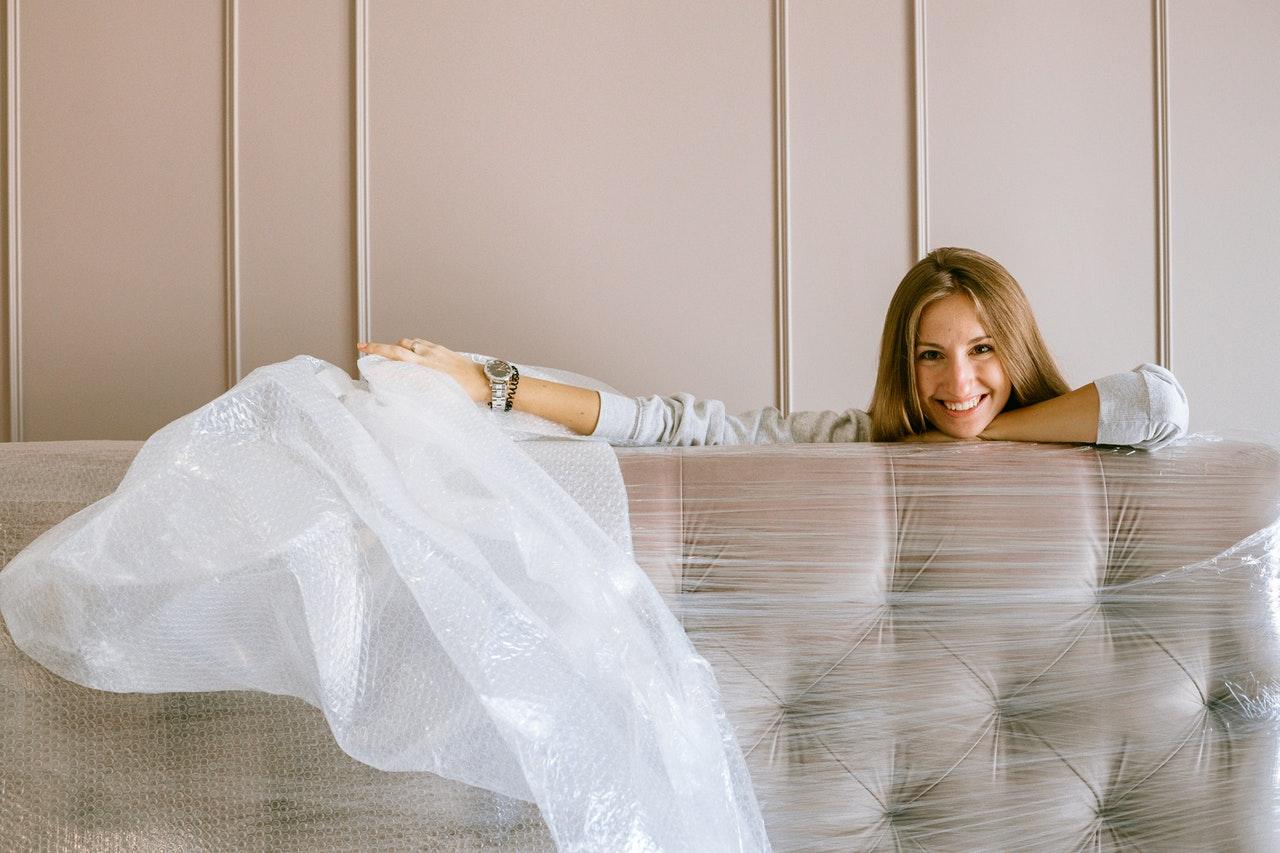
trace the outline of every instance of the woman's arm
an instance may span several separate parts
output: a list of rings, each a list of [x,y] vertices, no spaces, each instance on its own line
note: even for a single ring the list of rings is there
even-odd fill
[[[1080,443],[1094,443],[1097,439],[1099,423],[1100,400],[1096,385],[1092,383],[1059,396],[1036,404],[1002,412],[995,417],[979,437],[984,440]]]
[[[1132,446],[1140,449],[1155,450],[1184,435],[1188,429],[1189,409],[1185,392],[1171,371],[1153,364],[1143,364],[1133,370],[1109,375],[1059,397],[998,415],[981,435],[981,439],[1053,442],[1082,442]]]
[[[870,420],[865,412],[851,409],[844,412],[797,412],[785,417],[773,406],[732,415],[727,413],[724,403],[718,400],[698,399],[686,392],[670,396],[625,397],[604,392],[601,396],[600,419],[595,434],[618,446],[651,446],[750,445],[870,441]]]
[[[766,408],[730,416],[721,401],[696,399],[690,394],[633,398],[591,390],[521,375],[512,407],[561,424],[581,435],[594,435],[616,445],[633,446],[671,445],[678,446],[870,441],[870,423],[866,414],[855,409],[844,412],[800,412],[784,418],[776,408]],[[480,365],[435,343],[419,342],[414,352],[412,339],[402,339],[396,344],[356,344],[362,352],[422,365],[451,375],[474,402],[483,403],[490,399],[489,383]]]
[[[561,424],[580,435],[590,435],[595,429],[600,412],[600,397],[596,391],[521,375],[513,402],[513,410],[527,412]],[[389,359],[418,364],[440,371],[452,377],[476,403],[488,402],[490,396],[489,382],[484,373],[483,366],[440,345],[428,342],[419,342],[414,352],[412,339],[402,339],[395,344],[358,343],[357,347],[362,353],[382,356]]]
[[[597,391],[521,375],[512,405],[513,410],[527,412],[561,424],[580,435],[590,435],[594,432],[600,413],[600,396]],[[477,403],[489,400],[489,384],[480,368],[480,376],[484,383],[482,393]]]

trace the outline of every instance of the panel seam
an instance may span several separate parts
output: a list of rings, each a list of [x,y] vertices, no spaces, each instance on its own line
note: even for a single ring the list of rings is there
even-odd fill
[[[354,188],[355,274],[357,339],[366,342],[372,340],[371,315],[371,290],[369,270],[369,196],[368,91],[368,0],[353,0],[353,31],[354,51],[353,84]]]
[[[913,19],[913,44],[914,76],[913,80],[915,164],[914,176],[915,186],[915,257],[909,260],[913,264],[927,254],[930,245],[929,226],[928,160],[927,134],[928,130],[927,113],[926,13],[926,0],[915,0]]]
[[[1157,207],[1156,236],[1156,356],[1158,364],[1171,370],[1171,291],[1170,268],[1170,205],[1168,117],[1167,0],[1153,0],[1154,26],[1154,64],[1155,152]]]
[[[23,359],[21,330],[22,324],[20,257],[21,238],[20,223],[20,194],[19,25],[19,0],[8,0],[6,35],[7,91],[6,129],[7,207],[7,278],[9,322],[9,441],[18,442],[24,439],[23,420],[24,399],[22,375]]]
[[[239,169],[238,78],[238,0],[224,0],[224,260],[226,385],[229,389],[239,382],[242,373],[241,328]]]
[[[789,173],[790,166],[787,57],[787,29],[788,7],[787,0],[774,0],[774,102],[775,256],[775,276],[777,324],[777,391],[778,407],[783,417],[789,415],[793,407],[792,373],[792,306],[790,280],[790,222]]]

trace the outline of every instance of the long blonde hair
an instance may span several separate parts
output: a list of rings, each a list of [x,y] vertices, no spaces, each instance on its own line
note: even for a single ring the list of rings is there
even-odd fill
[[[926,305],[959,292],[971,298],[985,330],[994,340],[996,351],[1012,387],[1006,410],[1019,408],[1061,395],[1070,390],[1042,338],[1026,296],[1012,275],[995,260],[974,250],[959,248],[938,248],[916,263],[901,281],[890,303],[882,334],[878,373],[869,409],[873,441],[893,441],[926,431],[929,427],[918,400],[914,363],[918,326]]]

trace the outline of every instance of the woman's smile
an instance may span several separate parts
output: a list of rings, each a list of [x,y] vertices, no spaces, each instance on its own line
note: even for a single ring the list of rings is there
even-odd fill
[[[990,397],[986,393],[961,401],[937,400],[944,408],[944,413],[949,417],[958,419],[968,417],[978,413],[979,407]]]

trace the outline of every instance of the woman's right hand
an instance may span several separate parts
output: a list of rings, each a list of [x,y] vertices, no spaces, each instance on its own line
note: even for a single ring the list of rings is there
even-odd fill
[[[437,370],[450,376],[457,382],[473,401],[479,403],[488,401],[490,397],[489,383],[480,364],[441,345],[420,339],[401,338],[395,345],[373,342],[356,344],[362,354],[378,355],[385,358],[417,364]]]
[[[600,416],[600,396],[596,391],[522,375],[513,401],[513,408],[562,424],[579,435],[592,435]],[[443,372],[454,378],[475,403],[484,404],[490,400],[490,387],[483,366],[440,345],[419,339],[402,338],[396,344],[358,343],[357,348],[363,353],[421,365]]]

